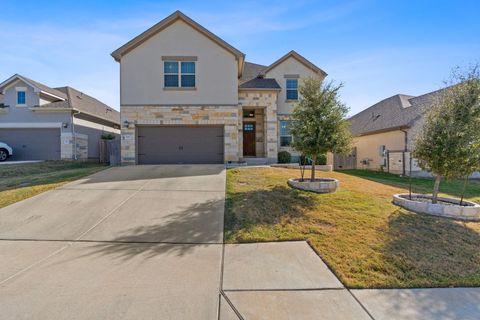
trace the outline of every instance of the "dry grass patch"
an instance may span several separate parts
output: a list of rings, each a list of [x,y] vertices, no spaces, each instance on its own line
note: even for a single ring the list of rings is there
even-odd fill
[[[332,177],[340,180],[340,190],[332,194],[317,194],[293,189],[287,186],[286,179],[299,176],[298,170],[275,168],[244,168],[229,170],[227,174],[227,193],[225,231],[226,242],[243,242],[294,240],[307,240],[347,286],[359,288],[374,287],[411,287],[480,286],[480,223],[461,223],[450,220],[414,214],[394,206],[391,202],[392,194],[406,191],[401,188],[341,173],[318,173],[322,177]]]
[[[46,162],[0,165],[0,208],[7,206],[14,203],[36,195],[45,191],[57,188],[69,182],[94,173],[107,168],[105,165],[96,163],[79,162],[46,161]]]

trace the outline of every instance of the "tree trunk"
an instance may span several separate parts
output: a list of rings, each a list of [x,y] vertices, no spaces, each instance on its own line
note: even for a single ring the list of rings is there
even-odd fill
[[[438,174],[435,178],[434,188],[433,190],[432,203],[435,204],[437,203],[437,201],[439,189],[440,184],[441,180],[441,176],[439,175]]]
[[[315,181],[315,166],[317,158],[317,155],[315,155],[313,156],[312,157],[311,174],[311,180],[312,182]]]

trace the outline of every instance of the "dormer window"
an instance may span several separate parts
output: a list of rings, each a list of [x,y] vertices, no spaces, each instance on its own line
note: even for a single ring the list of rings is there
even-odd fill
[[[164,88],[195,88],[196,84],[196,65],[195,61],[171,60],[164,60]]]
[[[18,87],[16,88],[17,98],[16,105],[19,106],[25,106],[26,104],[26,88],[20,87],[22,88]]]

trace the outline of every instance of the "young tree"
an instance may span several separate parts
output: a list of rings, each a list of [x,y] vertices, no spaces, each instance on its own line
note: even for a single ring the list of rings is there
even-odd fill
[[[435,178],[432,200],[432,203],[437,203],[439,188],[442,177],[446,179],[468,177],[474,172],[480,169],[480,87],[479,66],[477,65],[464,72],[457,68],[453,73],[448,86],[442,90],[427,114],[423,129],[416,141],[413,154],[422,169],[431,171]]]
[[[299,88],[300,97],[299,102],[295,107],[292,116],[293,122],[291,131],[293,136],[293,147],[303,154],[312,157],[311,181],[315,181],[315,165],[318,155],[330,152],[345,154],[351,151],[351,137],[348,127],[348,123],[345,118],[348,108],[339,100],[338,93],[342,85],[336,85],[331,82],[323,84],[320,78],[309,77],[304,80]]]

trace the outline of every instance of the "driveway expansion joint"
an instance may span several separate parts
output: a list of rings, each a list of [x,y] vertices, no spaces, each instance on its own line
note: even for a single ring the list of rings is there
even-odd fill
[[[234,312],[238,318],[240,320],[244,320],[243,316],[240,313],[228,297],[225,293],[224,290],[221,289],[220,292],[221,296],[223,297],[230,307]],[[219,313],[219,318],[220,316],[220,311]]]
[[[0,241],[11,242],[56,242],[79,243],[100,243],[123,244],[149,244],[156,245],[154,244],[177,245],[215,245],[219,246],[224,244],[221,243],[211,242],[179,242],[157,241],[130,241],[108,240],[95,240],[81,239],[77,240],[65,239],[32,239],[24,238],[26,239],[15,238],[9,239],[11,238],[0,238]]]
[[[135,192],[134,192],[119,204],[111,210],[103,217],[92,226],[72,241],[66,241],[66,245],[62,247],[50,254],[44,258],[37,261],[20,270],[12,275],[0,281],[0,285],[2,285],[14,278],[32,269],[36,266],[44,262],[58,254],[62,252],[74,244],[74,242],[79,240],[89,232],[91,231],[100,224],[104,221],[129,200],[135,196],[139,192],[140,192],[143,187],[147,185],[149,181],[148,181],[143,185]]]

